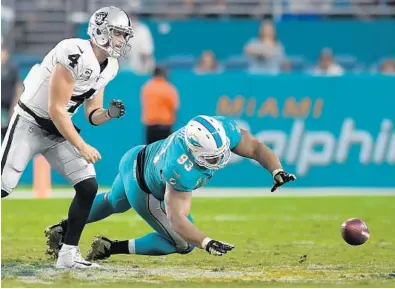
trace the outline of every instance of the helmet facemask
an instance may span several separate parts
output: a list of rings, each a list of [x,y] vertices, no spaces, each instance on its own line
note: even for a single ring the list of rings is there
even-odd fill
[[[229,146],[229,140],[227,137],[227,141],[223,147],[216,152],[211,154],[210,153],[200,152],[196,150],[193,149],[189,144],[189,142],[187,142],[189,150],[194,158],[196,163],[200,166],[211,170],[217,170],[222,168],[226,166],[230,160],[231,156],[231,152]]]
[[[108,34],[108,45],[110,49],[108,49],[113,51],[109,52],[109,54],[113,57],[118,57],[120,56],[125,57],[129,53],[131,49],[131,45],[129,41],[133,36],[133,32],[132,28],[128,27],[128,28],[117,27],[115,26],[109,25],[107,26]]]

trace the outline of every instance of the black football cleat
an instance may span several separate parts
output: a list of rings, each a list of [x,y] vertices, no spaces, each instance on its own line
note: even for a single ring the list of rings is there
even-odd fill
[[[63,243],[67,228],[67,220],[61,220],[60,222],[45,229],[44,233],[46,238],[46,243],[47,247],[46,254],[47,255],[55,259],[59,258],[58,257],[58,254],[60,250]]]
[[[110,257],[111,256],[110,252],[111,246],[114,242],[103,236],[95,236],[93,240],[91,245],[91,249],[89,250],[87,255],[86,260],[91,261],[100,260],[104,260]]]

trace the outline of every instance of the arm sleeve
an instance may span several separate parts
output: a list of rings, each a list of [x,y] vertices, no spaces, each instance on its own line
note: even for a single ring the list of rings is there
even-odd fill
[[[54,53],[55,63],[59,63],[63,65],[71,74],[74,79],[77,79],[82,73],[83,69],[82,56],[83,52],[77,43],[76,43],[70,39],[66,39],[58,44],[56,48]]]

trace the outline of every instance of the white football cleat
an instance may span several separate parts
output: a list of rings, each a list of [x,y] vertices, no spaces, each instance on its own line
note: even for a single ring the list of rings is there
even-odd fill
[[[93,263],[89,262],[82,258],[79,247],[77,246],[73,246],[64,244],[59,252],[58,259],[57,258],[56,268],[60,269],[62,268],[81,269],[100,268],[101,266],[95,263]]]

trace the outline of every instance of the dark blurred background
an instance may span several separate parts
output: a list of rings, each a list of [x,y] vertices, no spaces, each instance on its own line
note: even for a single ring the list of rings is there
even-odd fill
[[[154,133],[159,137],[180,127],[196,114],[227,114],[274,148],[286,166],[300,176],[299,186],[316,187],[395,187],[395,178],[382,178],[381,175],[395,175],[395,134],[393,128],[395,121],[395,77],[395,0],[85,0],[3,0],[2,8],[2,126],[6,127],[8,118],[21,89],[21,82],[32,65],[37,62],[62,39],[72,37],[86,38],[87,21],[94,11],[102,6],[115,5],[127,11],[132,18],[135,32],[129,57],[121,60],[121,72],[105,91],[106,102],[112,98],[122,98],[128,106],[125,119],[101,127],[84,129],[88,124],[79,113],[75,119],[83,129],[83,135],[99,149],[104,158],[96,167],[101,185],[111,185],[121,155],[131,146],[149,141],[146,135],[151,126],[160,126]],[[250,161],[234,158],[232,164],[209,184],[224,187],[262,186],[270,183],[270,176],[257,178],[262,173],[256,165]],[[158,66],[166,72],[166,93],[153,73]],[[170,113],[170,117],[151,110],[153,100],[164,98],[160,111]],[[30,164],[22,180],[24,184],[32,184],[32,168]],[[64,184],[63,180],[54,173],[53,184]]]

